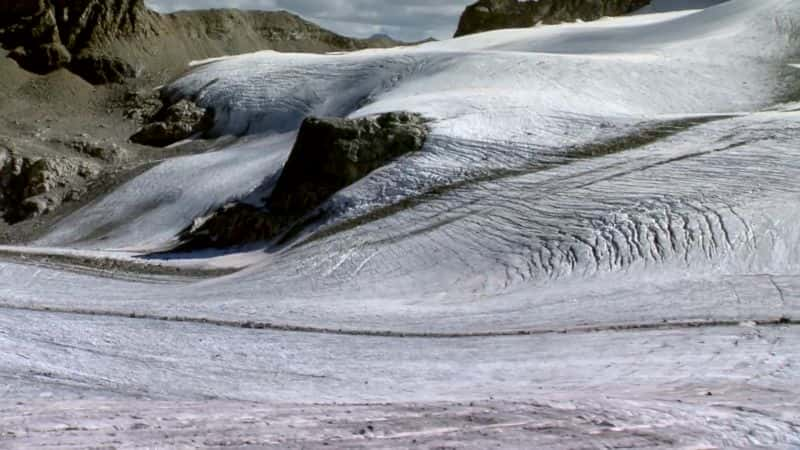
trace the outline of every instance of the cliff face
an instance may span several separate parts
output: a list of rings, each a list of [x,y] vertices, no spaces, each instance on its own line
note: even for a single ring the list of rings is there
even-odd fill
[[[586,21],[595,20],[605,16],[614,16],[630,13],[649,4],[651,0],[544,0],[530,1],[508,0],[481,0],[468,7],[462,15],[455,37],[498,29],[531,27],[539,23],[552,24],[582,20]]]
[[[312,51],[319,52],[350,50],[398,44],[384,39],[363,40],[348,38],[323,29],[294,15],[284,12],[259,12],[232,10],[193,11],[162,15],[148,9],[142,0],[0,0],[0,46],[13,51],[10,56],[27,70],[42,74],[66,67],[94,84],[118,81],[144,71],[166,78],[176,75],[191,60],[270,49],[282,51]]]
[[[137,36],[153,34],[159,15],[147,9],[142,0],[0,0],[0,41],[5,48],[23,47],[31,52],[37,45],[61,45],[73,54],[88,50],[96,50],[105,48],[113,42]]]
[[[142,0],[50,0],[55,13],[60,38],[63,44],[71,51],[76,53],[88,49],[102,49],[118,39],[144,36],[153,34],[158,20],[158,15],[147,8]]]

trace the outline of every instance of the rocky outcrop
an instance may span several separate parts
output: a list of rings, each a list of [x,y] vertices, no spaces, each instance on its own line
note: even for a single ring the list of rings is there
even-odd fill
[[[461,17],[455,37],[487,31],[509,28],[518,28],[531,27],[540,23],[547,24],[554,24],[581,20],[586,21],[594,20],[607,16],[615,16],[630,13],[649,4],[651,0],[541,0],[533,1],[511,0],[481,0],[468,7]]]
[[[213,114],[208,110],[199,106],[188,100],[182,100],[177,103],[164,108],[153,116],[150,123],[146,124],[131,138],[132,142],[144,145],[159,147],[164,147],[188,138],[196,134],[207,131],[213,124]]]
[[[10,55],[25,69],[37,73],[44,74],[66,66],[91,83],[98,84],[121,81],[136,74],[130,64],[108,53],[115,42],[130,38],[154,33],[153,26],[159,16],[147,9],[142,0],[3,0],[0,4],[0,44],[13,50]]]
[[[0,0],[0,42],[7,48],[25,47],[33,48],[46,44],[60,43],[55,11],[47,0]]]
[[[125,93],[121,106],[125,117],[134,121],[140,124],[145,124],[151,122],[154,117],[163,109],[164,104],[158,91],[150,90],[132,90]]]
[[[23,68],[29,71],[40,74],[47,73],[68,65],[71,60],[71,55],[69,51],[60,41],[55,10],[51,6],[46,0],[1,0],[0,5],[0,42],[3,46],[12,50],[8,55],[13,59]]]
[[[276,216],[261,208],[245,203],[233,202],[215,211],[206,217],[198,218],[193,225],[183,233],[182,238],[184,243],[178,250],[188,250],[204,248],[220,248],[243,245],[270,239],[276,236],[291,225],[291,219],[285,216]]]
[[[269,200],[270,211],[297,216],[304,214],[317,206],[337,191],[357,181],[394,158],[421,149],[428,134],[424,119],[418,115],[406,113],[389,113],[357,119],[323,118],[309,118],[304,121],[300,129],[297,141]]]
[[[389,113],[357,119],[323,118],[307,118],[302,125],[296,143],[271,195],[263,208],[241,203],[232,203],[204,218],[199,219],[183,236],[187,244],[182,248],[224,247],[271,239],[281,234],[315,210],[336,192],[352,184],[401,155],[421,150],[429,132],[426,122],[420,115],[407,113]]]
[[[50,159],[23,157],[8,149],[0,148],[0,213],[5,221],[14,223],[51,212],[64,201],[73,199],[83,194],[76,186],[98,175],[97,167],[78,160],[66,158],[54,158]]]
[[[70,148],[80,154],[98,161],[109,163],[119,163],[124,162],[129,159],[129,155],[126,149],[111,141],[103,141],[91,139],[88,134],[82,134],[69,139],[63,140],[56,139],[53,142]]]
[[[60,39],[64,45],[74,53],[79,53],[86,50],[102,51],[121,39],[143,36],[154,33],[153,27],[158,18],[157,14],[146,7],[144,0],[48,0],[55,12]]]
[[[24,69],[45,74],[64,66],[93,84],[115,83],[137,75],[144,68],[164,80],[182,71],[190,60],[263,50],[326,52],[390,46],[399,44],[386,38],[364,40],[348,38],[323,29],[297,16],[284,12],[224,10],[193,11],[162,15],[148,9],[143,0],[0,0],[0,46],[13,51],[15,58]]]

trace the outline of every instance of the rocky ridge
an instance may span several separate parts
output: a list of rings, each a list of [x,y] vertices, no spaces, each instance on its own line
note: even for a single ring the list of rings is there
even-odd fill
[[[399,44],[386,38],[366,39],[353,39],[336,34],[286,12],[244,11],[230,9],[195,11],[161,14],[149,9],[142,0],[0,0],[0,43],[24,69],[44,75],[60,68],[67,68],[93,84],[115,83],[147,72],[164,80],[182,71],[191,60],[270,49],[317,52],[355,50],[370,47],[385,47]]]
[[[649,4],[651,0],[542,0],[532,1],[510,0],[479,0],[478,2],[467,7],[461,17],[455,37],[499,29],[531,27],[540,23],[547,24],[554,24],[566,22],[585,21],[595,20],[607,16],[616,16],[631,13]]]
[[[114,43],[135,37],[154,34],[157,14],[147,9],[142,0],[3,0],[0,5],[0,43],[13,51],[10,55],[23,68],[42,75],[65,66],[91,83],[117,82],[136,74],[131,64],[115,56],[108,50]]]

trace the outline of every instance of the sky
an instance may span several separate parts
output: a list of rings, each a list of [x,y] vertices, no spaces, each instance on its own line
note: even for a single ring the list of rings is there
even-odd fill
[[[459,16],[466,6],[476,0],[147,0],[147,4],[158,11],[165,12],[184,9],[223,8],[274,10],[287,10],[298,14],[324,27],[345,35],[357,37],[366,37],[376,34],[387,34],[397,39],[409,41],[421,40],[430,37],[441,39],[451,37],[455,31]]]

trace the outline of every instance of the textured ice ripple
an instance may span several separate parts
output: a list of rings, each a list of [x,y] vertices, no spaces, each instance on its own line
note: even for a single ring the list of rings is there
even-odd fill
[[[785,207],[799,193],[793,181],[800,173],[795,147],[800,132],[796,115],[765,114],[741,118],[713,120],[643,146],[600,157],[572,159],[565,153],[556,164],[550,154],[534,153],[534,158],[507,161],[498,175],[473,174],[472,178],[457,170],[450,171],[451,184],[443,183],[445,169],[432,174],[437,188],[410,194],[392,203],[375,205],[364,215],[362,205],[353,219],[346,219],[349,196],[363,197],[360,192],[387,192],[402,173],[418,173],[413,161],[404,161],[340,195],[345,210],[335,222],[302,239],[287,255],[292,264],[305,255],[347,255],[323,273],[332,278],[353,276],[372,282],[373,276],[386,282],[393,272],[402,274],[410,259],[413,267],[446,267],[450,259],[458,257],[462,277],[470,274],[501,282],[499,292],[516,284],[666,264],[686,268],[755,272],[790,272],[797,269],[797,235],[791,224],[796,211]],[[503,156],[511,160],[513,144],[505,143]],[[483,146],[480,154],[492,154],[490,146]],[[442,153],[451,154],[454,141]]]
[[[265,255],[266,260],[238,274],[193,285],[153,286],[116,280],[93,283],[92,278],[39,268],[33,278],[26,267],[7,263],[0,267],[4,280],[28,279],[37,284],[35,290],[5,288],[2,300],[19,305],[74,307],[113,311],[229,319],[353,329],[460,332],[506,330],[591,323],[625,323],[714,318],[742,320],[796,316],[800,310],[800,287],[793,281],[798,271],[797,188],[800,166],[794,145],[800,132],[800,112],[769,112],[702,122],[645,145],[592,158],[571,158],[546,154],[541,168],[527,146],[501,154],[520,170],[487,179],[444,164],[431,180],[449,179],[455,188],[429,194],[425,183],[415,192],[400,194],[415,200],[387,214],[368,214],[396,205],[393,196],[377,197],[378,203],[356,206],[336,197],[329,207],[343,209],[330,222]],[[340,194],[344,198],[392,184],[396,172],[437,154],[435,139],[427,153],[404,159]],[[360,211],[350,218],[349,207]],[[469,142],[462,150],[471,153]]]

